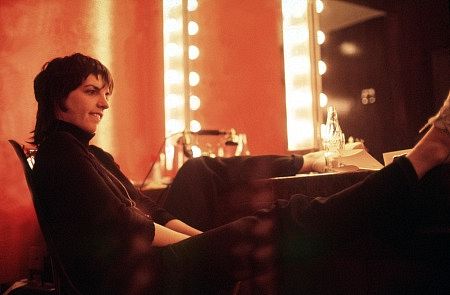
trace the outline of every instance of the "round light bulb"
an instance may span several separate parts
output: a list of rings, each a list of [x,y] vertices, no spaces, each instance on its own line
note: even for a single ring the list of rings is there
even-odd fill
[[[325,42],[325,33],[323,31],[319,30],[318,32],[317,30],[317,36],[318,44],[321,45]]]
[[[189,85],[192,86],[197,86],[199,84],[200,80],[200,75],[196,72],[190,72],[189,75]]]
[[[188,55],[190,60],[194,60],[198,58],[200,53],[199,49],[198,47],[194,45],[190,45],[188,48]]]
[[[195,11],[198,7],[198,1],[196,0],[188,0],[188,4],[187,7],[188,11],[193,12],[191,11]]]
[[[201,126],[200,122],[196,120],[191,120],[190,123],[190,131],[195,132],[196,132],[200,131],[202,127]]]
[[[194,21],[189,21],[188,26],[188,34],[192,36],[197,34],[199,30],[199,25]]]
[[[191,148],[193,155],[194,158],[199,157],[202,155],[202,152],[199,146],[195,145],[192,145]]]
[[[324,9],[324,4],[322,0],[316,0],[316,11],[317,13],[321,13]]]
[[[318,66],[319,74],[321,75],[325,74],[326,70],[327,72],[327,67],[326,63],[321,60],[318,61]]]
[[[327,106],[328,102],[328,97],[325,93],[321,92],[319,96],[320,106],[321,107],[323,108]]]
[[[199,109],[201,104],[200,98],[199,97],[195,95],[191,95],[190,98],[190,109],[193,111],[195,111]]]
[[[167,56],[172,57],[181,56],[182,52],[182,47],[175,43],[168,43],[166,46],[166,52]]]

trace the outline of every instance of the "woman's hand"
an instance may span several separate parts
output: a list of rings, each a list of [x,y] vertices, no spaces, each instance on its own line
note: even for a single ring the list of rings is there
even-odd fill
[[[325,161],[324,152],[323,150],[321,151],[313,152],[303,155],[303,159],[304,161],[299,173],[320,172],[324,172],[325,170]]]

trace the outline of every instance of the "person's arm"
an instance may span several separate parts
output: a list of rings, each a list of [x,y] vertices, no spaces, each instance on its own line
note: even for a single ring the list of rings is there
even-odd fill
[[[319,172],[324,172],[325,168],[325,162],[324,151],[316,151],[318,152],[313,152],[303,155],[303,164],[298,172],[300,173]]]
[[[171,220],[165,224],[165,228],[166,227],[175,231],[185,234],[189,236],[194,236],[202,233],[203,232],[199,230],[188,225],[180,220],[177,219],[173,219]]]
[[[102,165],[118,178],[126,188],[129,193],[131,198],[136,202],[138,207],[147,214],[151,215],[153,220],[157,223],[161,224],[165,224],[169,221],[175,219],[175,217],[160,206],[152,199],[136,189],[130,181],[126,175],[124,175],[119,166],[114,160],[113,156],[107,152],[97,146],[91,145],[89,148],[90,152],[102,163]]]
[[[156,223],[154,223],[155,227],[155,231],[152,245],[160,247],[168,245],[179,242],[188,238],[190,236],[173,230],[164,226],[162,226]]]

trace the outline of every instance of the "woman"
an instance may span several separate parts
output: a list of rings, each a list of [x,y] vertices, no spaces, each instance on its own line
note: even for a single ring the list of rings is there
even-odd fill
[[[446,161],[450,153],[449,97],[438,115],[428,123],[433,126],[407,156],[351,188],[328,198],[317,199],[295,196],[290,202],[278,201],[271,210],[265,210],[204,233],[183,223],[139,193],[122,173],[109,154],[89,143],[109,105],[109,99],[114,85],[109,70],[98,61],[79,53],[49,61],[37,76],[34,85],[38,109],[33,143],[38,147],[33,173],[33,180],[39,203],[43,208],[59,255],[73,284],[83,293],[122,294],[134,293],[209,294],[232,288],[237,281],[253,278],[272,278],[275,264],[292,259],[286,256],[287,248],[301,240],[302,245],[315,244],[298,260],[322,254],[331,244],[356,237],[373,224],[383,224],[376,216],[380,210],[391,209],[393,201],[402,208],[399,214],[409,217],[409,205],[401,202],[413,193],[417,182],[432,168]],[[289,164],[294,171],[309,169],[315,158],[306,157]],[[408,224],[407,230],[414,228]]]

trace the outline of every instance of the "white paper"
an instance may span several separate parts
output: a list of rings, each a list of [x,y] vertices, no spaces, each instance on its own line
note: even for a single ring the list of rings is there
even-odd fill
[[[357,148],[357,149],[348,150],[346,149],[342,152],[340,160],[341,164],[348,166],[355,166],[360,169],[373,170],[378,170],[384,167],[383,165],[370,155],[365,149],[361,149]]]

